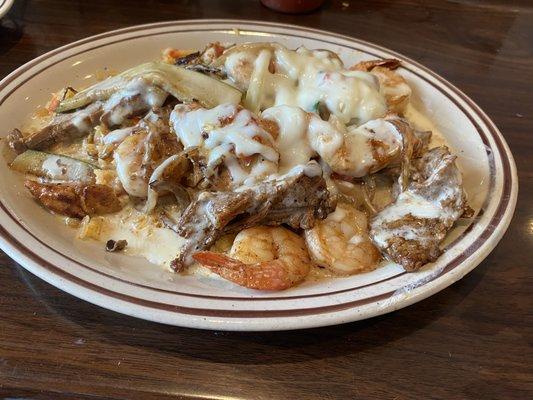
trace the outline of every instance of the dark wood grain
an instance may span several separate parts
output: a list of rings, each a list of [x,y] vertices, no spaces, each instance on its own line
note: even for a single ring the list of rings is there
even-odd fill
[[[6,19],[0,22],[0,78],[42,53],[82,37],[130,25],[164,20],[207,17],[250,18],[307,25],[366,39],[406,54],[440,73],[471,96],[501,128],[515,156],[521,185],[517,209],[511,227],[497,248],[472,273],[449,288],[414,306],[371,320],[334,327],[286,333],[222,333],[175,328],[137,320],[98,308],[64,293],[32,276],[2,253],[0,259],[0,397],[34,399],[160,399],[175,398],[252,399],[466,399],[524,399],[533,397],[532,305],[533,179],[533,9],[530,1],[513,2],[493,1],[329,1],[317,12],[298,16],[277,14],[260,5],[258,1],[162,1],[74,0],[34,1],[17,0]]]

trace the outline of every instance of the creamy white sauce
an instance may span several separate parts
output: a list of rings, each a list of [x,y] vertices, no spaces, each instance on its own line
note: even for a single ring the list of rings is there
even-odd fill
[[[309,119],[309,124],[307,130],[308,141],[312,149],[316,151],[331,167],[330,160],[334,157],[336,153],[342,146],[344,142],[345,129],[343,124],[336,126],[330,122],[321,120],[317,115],[311,115]]]
[[[349,127],[345,136],[346,164],[346,168],[344,171],[342,163],[338,168],[334,169],[336,172],[355,177],[362,177],[386,165],[380,165],[380,160],[375,158],[374,152],[378,152],[383,157],[390,157],[401,150],[402,142],[402,137],[394,125],[386,120],[382,119],[372,120],[358,127]],[[382,144],[378,147],[372,143],[374,141],[378,141]],[[380,146],[387,146],[385,149]]]
[[[170,268],[170,263],[177,255],[185,239],[179,236],[174,232],[167,228],[163,227],[158,227],[154,218],[135,210],[130,204],[118,213],[110,215],[106,215],[103,224],[100,235],[100,240],[105,243],[108,239],[119,240],[127,240],[128,244],[123,253],[134,256],[142,256],[152,263]]]
[[[276,144],[279,154],[279,168],[281,174],[298,165],[307,163],[315,153],[313,149],[309,144],[307,138],[308,122],[308,114],[299,107],[287,106],[275,106],[264,111],[261,115],[262,118],[276,122],[279,128],[279,134],[276,140]]]
[[[134,131],[134,127],[126,127],[128,128],[117,129],[112,131],[108,134],[102,138],[102,140],[103,144],[107,145],[112,144],[116,144],[120,143],[130,135]]]
[[[88,109],[84,109],[75,112],[71,120],[72,124],[76,127],[80,135],[90,133],[93,129],[93,125],[89,123],[91,112],[86,110]]]
[[[450,188],[443,188],[436,199],[430,200],[424,198],[408,190],[401,193],[395,202],[377,214],[372,223],[375,228],[373,237],[375,242],[380,246],[387,247],[387,241],[395,237],[401,237],[407,240],[416,240],[421,242],[432,239],[429,235],[434,234],[431,232],[427,232],[427,229],[419,228],[414,225],[404,226],[394,229],[381,229],[380,226],[400,219],[410,215],[416,218],[435,219],[442,221],[454,221],[459,217],[462,212],[462,208],[456,209],[449,207],[444,207],[440,204],[443,200],[454,198],[461,195]]]
[[[139,108],[153,108],[162,106],[168,95],[165,91],[148,83],[143,78],[138,78],[133,80],[125,86],[123,90],[115,93],[108,99],[104,106],[104,112],[112,111],[109,117],[109,121],[110,125],[119,125],[123,123],[125,118],[133,113]],[[136,95],[140,95],[139,99],[131,99]],[[132,101],[123,101],[130,99]]]
[[[406,118],[414,129],[418,131],[431,131],[432,133],[429,147],[432,148],[437,147],[448,144],[442,133],[436,125],[430,119],[430,118],[422,113],[413,106],[412,103],[409,103],[404,113],[405,118]]]
[[[321,166],[315,161],[313,160],[304,165],[300,164],[295,166],[288,171],[284,173],[272,173],[267,176],[262,182],[271,182],[276,184],[283,185],[286,181],[288,179],[302,174],[309,177],[314,177],[323,175],[323,170]],[[258,182],[254,182],[250,180],[251,181],[245,181],[243,185],[234,188],[234,192],[240,192],[245,190],[249,190],[251,186],[258,184]]]
[[[384,95],[386,99],[395,100],[397,101],[399,99],[404,98],[408,99],[411,95],[412,91],[406,81],[402,79],[401,75],[397,72],[384,71],[377,68],[370,71],[373,75],[377,76],[380,81],[380,92]]]
[[[409,191],[404,191],[399,195],[395,204],[382,211],[379,215],[379,221],[384,221],[384,222],[397,220],[409,214],[418,218],[445,218],[448,213],[435,202],[429,201]]]
[[[386,98],[397,98],[405,96],[410,96],[412,92],[411,89],[406,82],[401,82],[394,85],[381,85],[380,90]]]
[[[287,177],[294,176],[304,173],[303,174],[309,177],[314,177],[319,176],[323,174],[323,170],[319,163],[315,161],[311,161],[303,165],[298,165],[294,167],[286,173],[279,176],[275,178],[279,180],[283,180]]]
[[[262,114],[262,118],[273,120],[278,124],[280,133],[276,143],[280,156],[280,171],[285,171],[296,165],[306,163],[316,152],[336,173],[356,177],[362,177],[385,166],[380,159],[375,159],[375,153],[381,157],[389,158],[401,151],[402,137],[396,126],[385,119],[371,120],[362,125],[346,127],[337,117],[331,116],[329,121],[322,120],[315,113],[307,113],[298,107],[290,106],[276,106],[265,110]],[[375,141],[380,142],[380,146],[376,146]]]
[[[239,87],[246,90],[248,87],[252,73],[254,69],[254,64],[256,59],[256,55],[251,52],[237,52],[228,56],[225,62],[225,68],[230,71],[232,71],[232,83],[236,84]]]
[[[347,71],[340,60],[329,52],[318,50],[311,51],[301,47],[295,51],[279,46],[275,48],[262,49],[257,55],[257,50],[245,50],[233,54],[226,59],[225,68],[229,78],[237,83],[242,81],[249,73],[251,57],[255,58],[246,96],[245,103],[246,107],[255,112],[277,105],[287,105],[298,106],[307,111],[316,111],[319,103],[324,104],[331,113],[336,116],[345,124],[353,122],[359,124],[383,116],[387,109],[384,97],[380,92],[378,80],[369,73],[358,71]],[[273,66],[274,73],[268,69]]]
[[[171,114],[170,120],[175,132],[185,149],[192,147],[199,147],[204,150],[208,158],[208,170],[216,168],[222,161],[230,172],[234,185],[240,185],[247,179],[256,180],[276,172],[279,155],[275,148],[275,142],[271,135],[260,126],[250,111],[231,104],[224,104],[209,110],[201,108],[191,110],[190,106],[182,105],[177,105]],[[258,154],[260,157],[249,171],[241,164],[241,159]]]

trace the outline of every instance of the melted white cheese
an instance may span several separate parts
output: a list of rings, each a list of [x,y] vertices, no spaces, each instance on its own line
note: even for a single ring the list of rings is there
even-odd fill
[[[309,143],[312,149],[316,151],[320,156],[326,160],[331,160],[344,143],[344,138],[345,130],[343,125],[337,126],[327,121],[323,121],[317,115],[310,115],[307,133]]]
[[[148,83],[143,78],[139,78],[133,80],[129,83],[121,90],[113,94],[104,105],[104,112],[112,111],[108,122],[112,125],[119,125],[123,123],[125,118],[130,115],[135,111],[139,104],[144,104],[150,108],[154,108],[162,106],[168,95],[165,91]],[[129,101],[124,101],[125,100],[140,95],[140,99]]]
[[[92,132],[93,128],[92,124],[89,122],[91,114],[94,110],[89,107],[87,109],[83,109],[75,112],[71,120],[72,124],[76,127],[80,134],[80,135],[85,134]]]
[[[131,135],[134,130],[134,127],[127,127],[125,128],[117,129],[112,131],[108,134],[102,138],[102,143],[106,145],[113,144],[119,144],[129,136]]]
[[[462,208],[456,209],[452,207],[442,207],[441,202],[447,199],[454,198],[457,194],[453,193],[453,189],[447,188],[443,188],[437,199],[431,201],[409,191],[405,191],[400,194],[395,202],[377,214],[371,225],[379,228],[374,230],[374,234],[373,239],[379,246],[386,247],[389,240],[395,237],[401,237],[407,240],[414,240],[421,241],[428,240],[431,238],[422,236],[422,231],[415,225],[405,225],[395,229],[380,229],[379,227],[385,224],[402,219],[404,217],[410,215],[416,218],[427,219],[437,219],[441,221],[455,221],[462,212]]]
[[[308,124],[309,124],[307,113],[298,107],[288,106],[275,106],[264,111],[261,115],[262,118],[276,122],[279,128],[279,133],[276,141],[276,145],[280,156],[279,163],[279,169],[282,174],[297,165],[306,164],[311,158],[315,152],[308,142],[307,137]]]
[[[379,90],[379,84],[374,76],[366,72],[345,70],[341,61],[330,52],[317,50],[311,51],[303,48],[293,51],[280,46],[270,49],[264,49],[258,54],[253,50],[245,50],[233,54],[225,60],[225,68],[229,78],[237,83],[241,82],[249,73],[251,57],[255,58],[245,101],[245,105],[254,112],[278,105],[287,105],[298,106],[307,111],[316,111],[319,103],[325,104],[329,111],[345,124],[354,122],[359,124],[383,116],[387,109],[384,97]],[[273,65],[274,72],[271,71]]]
[[[171,114],[170,120],[175,132],[185,149],[192,147],[200,147],[207,153],[208,161],[208,169],[213,169],[223,161],[230,173],[234,184],[239,185],[248,179],[255,180],[277,171],[277,165],[279,156],[275,148],[274,140],[270,134],[259,125],[250,111],[231,104],[224,104],[209,110],[201,108],[191,110],[190,106],[177,105]],[[240,162],[243,158],[258,154],[260,158],[248,172]]]
[[[288,171],[284,173],[272,173],[267,176],[262,182],[271,182],[275,184],[283,185],[289,177],[290,178],[302,174],[309,177],[314,177],[323,175],[323,170],[321,166],[315,161],[313,160],[304,165],[302,164],[295,166]],[[249,180],[251,181],[245,181],[244,184],[234,189],[235,192],[239,192],[249,190],[251,186],[259,183]]]
[[[402,137],[394,125],[386,120],[381,119],[372,120],[358,127],[349,127],[345,138],[347,153],[348,165],[348,170],[341,172],[339,169],[337,172],[356,177],[361,177],[382,167],[379,160],[374,157],[376,152],[383,156],[389,157],[394,154],[398,153],[401,149],[402,143]],[[372,143],[375,141],[381,142],[379,147]],[[381,146],[386,146],[387,150],[383,150]]]
[[[402,138],[395,125],[384,119],[371,120],[361,126],[352,126],[347,128],[337,117],[331,116],[329,121],[322,120],[315,113],[307,113],[298,107],[288,106],[277,106],[265,110],[262,114],[262,118],[275,121],[279,127],[279,135],[277,139],[277,147],[280,154],[280,172],[284,172],[296,165],[307,163],[316,152],[336,173],[356,177],[361,177],[384,166],[381,161],[375,157],[379,153],[379,158],[392,156],[401,150]]]

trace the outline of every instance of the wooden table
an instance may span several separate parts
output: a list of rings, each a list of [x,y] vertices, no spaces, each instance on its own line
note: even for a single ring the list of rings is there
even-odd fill
[[[164,399],[172,397],[222,399],[466,399],[524,399],[533,397],[531,291],[532,286],[533,198],[533,9],[530,2],[478,1],[357,0],[329,1],[319,12],[297,16],[277,14],[254,1],[75,0],[35,1],[18,0],[0,27],[0,78],[45,51],[87,36],[130,25],[172,19],[229,17],[279,21],[326,29],[368,40],[398,51],[430,67],[465,91],[490,115],[502,131],[515,154],[521,185],[516,213],[508,233],[489,257],[464,279],[423,302],[382,317],[341,326],[293,332],[267,333],[225,333],[183,329],[137,320],[93,306],[60,291],[29,274],[4,254],[0,255],[0,391],[1,397],[33,399]]]

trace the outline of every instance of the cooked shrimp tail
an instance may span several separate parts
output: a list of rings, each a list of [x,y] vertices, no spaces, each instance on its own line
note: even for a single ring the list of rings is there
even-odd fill
[[[258,226],[241,231],[236,237],[230,252],[231,257],[211,252],[199,252],[193,255],[194,259],[207,267],[212,271],[224,278],[244,287],[261,290],[282,290],[290,288],[303,280],[309,272],[311,263],[303,238],[288,229],[281,227]]]
[[[225,255],[219,253],[209,252],[199,252],[192,256],[196,261],[207,267],[213,272],[228,280],[245,287],[260,290],[282,290],[287,289],[294,285],[282,263],[277,260],[254,264],[246,264]]]

